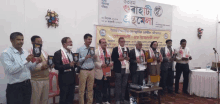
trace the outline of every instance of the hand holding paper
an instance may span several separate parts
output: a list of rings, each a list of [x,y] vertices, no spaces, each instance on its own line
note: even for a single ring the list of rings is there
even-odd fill
[[[141,63],[142,62],[138,59],[137,58],[137,63]]]
[[[125,58],[121,57],[117,59],[120,61],[124,61],[124,59]]]
[[[33,58],[33,54],[29,54],[31,55],[28,55],[26,59],[28,63],[29,62],[32,61],[34,57]]]
[[[102,64],[101,67],[102,68],[106,68],[108,66],[106,64]]]
[[[75,63],[73,60],[70,64],[71,67],[73,67]]]

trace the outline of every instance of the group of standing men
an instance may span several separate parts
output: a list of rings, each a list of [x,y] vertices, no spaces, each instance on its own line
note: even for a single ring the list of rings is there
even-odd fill
[[[167,46],[158,51],[158,44],[155,40],[151,44],[149,50],[146,51],[142,50],[142,45],[141,41],[137,41],[135,49],[130,50],[125,45],[125,40],[122,36],[118,40],[119,45],[110,52],[107,48],[107,43],[104,38],[100,39],[98,48],[95,51],[95,55],[90,55],[90,45],[92,41],[92,34],[84,34],[84,44],[82,47],[78,48],[76,52],[79,53],[79,62],[74,62],[72,51],[72,41],[70,37],[65,37],[61,40],[62,46],[59,50],[55,52],[53,60],[54,66],[50,67],[48,66],[47,61],[48,54],[42,49],[40,57],[34,57],[32,48],[27,51],[22,48],[24,41],[23,33],[15,32],[10,35],[10,39],[12,46],[4,50],[1,55],[1,62],[4,68],[5,72],[9,79],[9,82],[7,86],[6,92],[7,104],[48,104],[49,84],[49,70],[54,67],[58,72],[58,80],[60,91],[60,97],[59,104],[72,104],[74,99],[75,83],[76,71],[74,70],[80,68],[79,79],[79,104],[84,104],[85,86],[87,90],[87,104],[92,104],[93,100],[93,86],[95,81],[96,87],[95,93],[96,103],[110,104],[110,97],[107,93],[109,88],[109,81],[111,74],[104,73],[103,70],[109,70],[113,69],[115,73],[115,96],[116,104],[124,103],[129,73],[131,73],[132,79],[132,83],[142,85],[145,77],[148,77],[148,82],[154,84],[154,86],[159,86],[163,87],[163,93],[167,88],[169,93],[173,93],[173,61],[177,61],[176,68],[175,93],[178,93],[180,76],[183,71],[183,78],[184,76],[183,92],[187,94],[189,68],[188,61],[192,59],[190,55],[189,49],[186,45],[186,40],[182,39],[180,42],[180,47],[174,50],[172,47],[172,40],[167,40],[166,42]],[[43,44],[41,37],[36,35],[31,38],[32,44]],[[106,58],[110,58],[110,63],[106,65],[105,60]],[[157,97],[157,90],[152,94]],[[148,76],[144,74],[144,73],[147,68]],[[125,50],[127,53],[125,58],[123,54]]]

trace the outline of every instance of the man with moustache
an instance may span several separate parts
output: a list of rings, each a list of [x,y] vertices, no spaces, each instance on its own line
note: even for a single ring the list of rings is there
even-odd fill
[[[79,75],[79,104],[84,104],[84,100],[85,86],[87,85],[88,96],[88,100],[87,104],[92,104],[93,102],[93,93],[94,77],[94,70],[93,70],[95,67],[94,60],[96,57],[96,55],[92,56],[91,57],[90,49],[90,45],[92,41],[92,35],[87,33],[87,34],[84,35],[84,42],[85,42],[83,46],[78,49],[77,48],[77,53],[79,53],[79,61],[81,65],[81,67]]]
[[[124,37],[120,37],[118,40],[119,44],[119,46],[114,48],[113,47],[112,56],[111,56],[113,63],[114,61],[113,70],[115,73],[116,80],[115,81],[115,89],[116,97],[115,95],[116,104],[124,103],[125,99],[125,93],[127,84],[128,76],[130,72],[129,67],[129,59],[130,61],[129,54],[129,50],[126,46],[125,48],[125,41]],[[128,56],[124,57],[123,52],[127,51],[127,55]]]
[[[167,40],[166,41],[167,46],[166,47],[162,47],[160,51],[163,57],[163,61],[161,63],[161,71],[160,75],[161,73],[160,85],[158,85],[164,89],[160,92],[162,92],[162,96],[167,88],[168,93],[171,93],[172,95],[173,91],[173,83],[174,75],[173,66],[174,56],[173,58],[174,54],[174,49],[172,47],[172,41],[173,40],[169,39]]]
[[[61,41],[62,45],[61,49],[55,52],[54,55],[53,62],[55,66],[54,68],[59,71],[58,78],[59,85],[60,91],[60,97],[59,104],[73,104],[74,95],[75,87],[75,70],[76,64],[73,60],[72,51],[71,52],[72,46],[72,40],[68,37],[64,37]]]
[[[36,62],[30,62],[34,59],[33,54],[28,55],[28,52],[22,48],[24,42],[24,38],[22,33],[18,32],[15,32],[10,35],[10,40],[12,44],[12,46],[4,50],[1,55],[1,62],[4,68],[6,76],[8,77],[9,81],[8,86],[7,84],[6,94],[7,104],[30,104],[32,91],[31,86],[31,81],[30,83],[31,75],[30,70],[33,70],[40,61],[40,60],[34,61]]]
[[[34,70],[32,71],[31,72],[31,79],[32,89],[32,93],[31,104],[46,104],[48,103],[49,87],[49,66],[47,65],[48,55],[44,50],[41,50],[41,54],[39,58],[43,61],[42,62],[38,64]],[[40,36],[34,35],[36,36],[32,36],[31,39],[32,44],[41,44],[41,45],[43,44],[42,40]],[[33,53],[33,49],[32,47],[29,51],[30,54]]]
[[[179,91],[179,83],[180,77],[183,71],[183,79],[184,77],[183,84],[183,90],[182,88],[183,93],[188,94],[187,89],[188,89],[189,73],[190,72],[189,69],[189,63],[188,65],[189,60],[193,60],[192,59],[189,48],[187,47],[186,46],[186,42],[188,42],[184,39],[183,38],[180,42],[181,47],[180,45],[180,47],[176,49],[177,56],[176,57],[176,71],[175,86],[175,93],[179,94],[178,89]]]
[[[113,64],[109,59],[109,64],[106,63],[106,58],[109,58],[110,60],[111,54],[107,48],[106,49],[107,44],[106,40],[103,38],[99,40],[99,44],[98,49],[96,49],[95,53],[97,57],[95,61],[95,67],[96,65],[95,71],[96,85],[97,83],[96,90],[96,97],[95,95],[96,100],[96,104],[111,104],[109,103],[110,101],[110,96],[108,96],[107,92],[109,88],[109,78],[111,75],[111,68],[113,65]],[[108,70],[108,73],[105,73],[105,70]]]

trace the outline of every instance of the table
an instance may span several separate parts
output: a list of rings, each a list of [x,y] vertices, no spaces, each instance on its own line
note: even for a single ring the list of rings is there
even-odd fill
[[[140,99],[139,94],[144,93],[145,93],[158,90],[158,99],[158,103],[161,104],[160,99],[160,91],[159,90],[162,90],[162,87],[153,86],[152,88],[142,89],[144,90],[139,91],[131,89],[130,88],[130,92],[133,92],[137,95],[137,104],[141,103],[140,102]],[[131,97],[131,93],[130,94]]]
[[[188,91],[190,95],[194,94],[200,97],[217,98],[217,87],[218,79],[217,72],[211,70],[201,69],[197,69],[195,70],[191,70],[189,76],[189,80]]]

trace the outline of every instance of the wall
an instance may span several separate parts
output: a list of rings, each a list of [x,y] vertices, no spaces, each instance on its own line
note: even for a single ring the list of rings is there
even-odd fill
[[[0,52],[11,45],[9,39],[10,33],[17,31],[21,31],[24,35],[25,41],[23,48],[28,49],[31,47],[30,40],[31,36],[36,35],[40,35],[43,40],[43,49],[52,55],[56,50],[60,49],[61,45],[61,41],[62,37],[68,36],[72,38],[73,41],[74,51],[83,44],[83,35],[86,33],[90,33],[94,36],[92,45],[95,46],[95,29],[94,24],[98,24],[98,0],[33,0],[0,0],[0,15],[1,13],[0,22],[0,32],[1,36],[0,41]],[[190,63],[190,67],[200,66],[204,68],[208,62],[212,60],[210,57],[213,52],[212,48],[217,46],[216,40],[220,39],[220,35],[216,36],[216,21],[217,12],[212,12],[214,7],[206,8],[200,8],[192,9],[194,5],[190,3],[187,4],[181,5],[182,2],[177,1],[165,0],[155,0],[152,2],[160,2],[178,6],[179,7],[174,7],[173,14],[173,29],[172,33],[173,45],[174,47],[178,47],[181,39],[183,38],[187,39],[187,45],[191,50],[192,55],[193,59]],[[58,28],[47,28],[46,23],[45,16],[48,9],[56,11],[59,15],[60,20]],[[7,80],[4,75],[4,70],[0,64],[0,84],[6,84]],[[204,34],[200,40],[197,37],[197,28],[200,27],[204,29]],[[0,98],[5,94],[4,90],[7,86],[0,85]],[[209,1],[204,2],[204,4],[208,4]],[[220,52],[220,48],[218,48],[219,53]],[[220,24],[219,27],[220,30]]]
[[[72,38],[73,42],[74,51],[79,47],[83,45],[84,41],[83,42],[83,37],[85,33],[90,33],[94,36],[92,41],[95,41],[95,28],[94,24],[97,24],[98,18],[98,4],[97,0],[0,0],[0,15],[1,13],[0,21],[1,25],[0,26],[0,32],[1,36],[0,41],[0,52],[11,45],[9,37],[12,32],[19,31],[24,34],[24,43],[23,48],[28,50],[31,46],[30,41],[31,36],[36,35],[40,35],[43,40],[43,49],[49,53],[49,54],[53,55],[55,51],[59,50],[61,46],[61,39],[66,36]],[[58,13],[60,20],[58,28],[47,28],[45,17],[48,9],[54,10]],[[4,70],[1,66],[0,69],[0,104],[1,102],[1,97],[5,94],[4,89],[7,87],[2,85],[7,83],[7,79],[5,79]],[[92,42],[93,47],[96,42]]]
[[[193,60],[189,63],[190,67],[195,67],[199,66],[200,67],[205,68],[207,63],[211,61],[213,57],[210,57],[210,56],[213,52],[213,48],[216,48],[216,24],[217,20],[216,18],[217,14],[214,14],[210,13],[204,16],[202,11],[194,11],[196,12],[191,11],[185,12],[183,8],[179,8],[175,7],[174,11],[173,24],[173,29],[171,38],[173,39],[173,46],[175,47],[179,47],[180,45],[180,40],[184,38],[185,39],[187,40],[187,47],[191,48],[190,49]],[[202,38],[200,40],[197,36],[197,28],[199,28],[200,27],[204,29]]]

